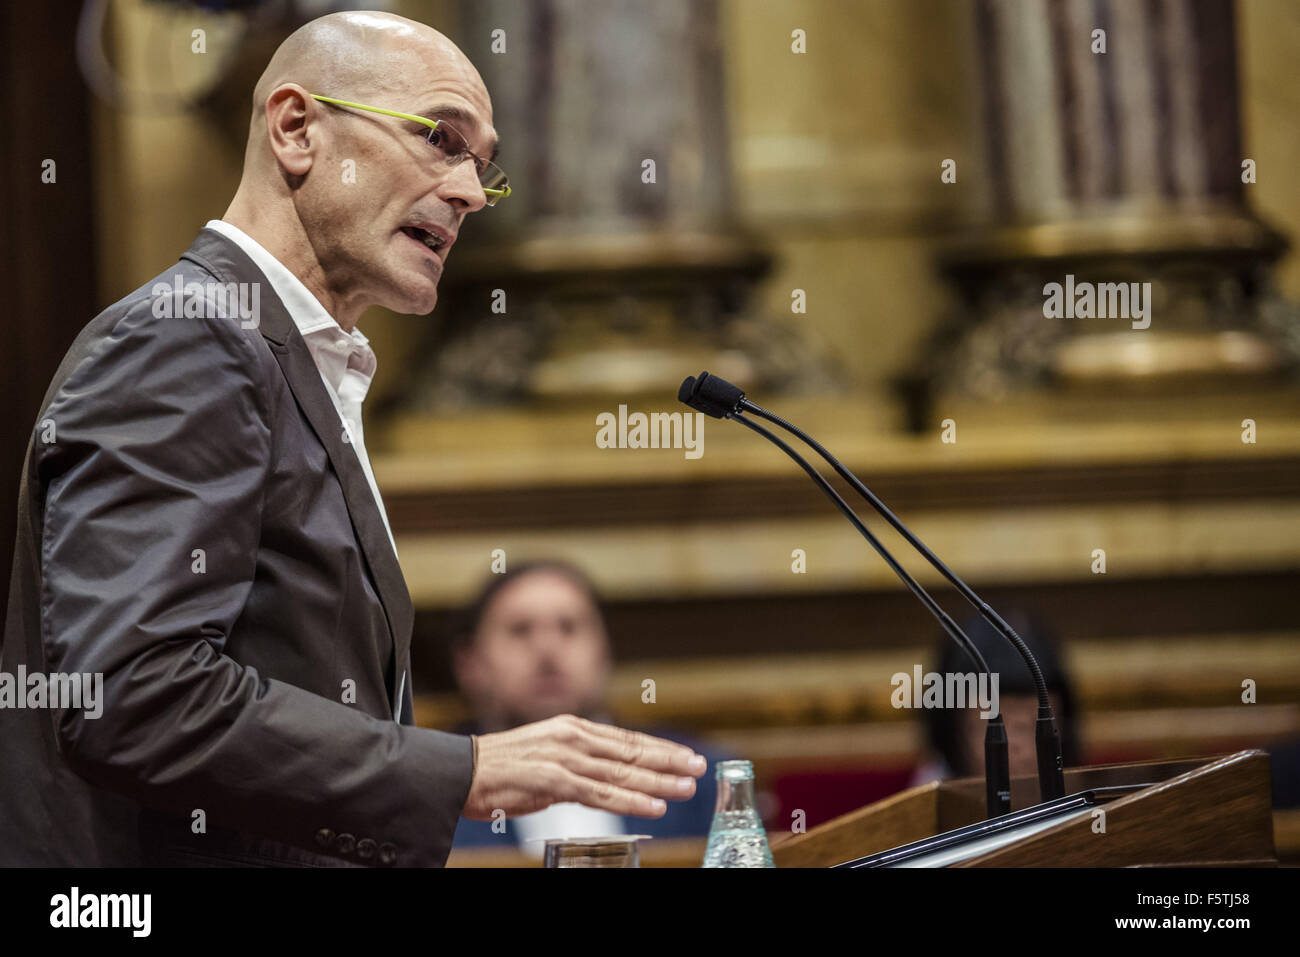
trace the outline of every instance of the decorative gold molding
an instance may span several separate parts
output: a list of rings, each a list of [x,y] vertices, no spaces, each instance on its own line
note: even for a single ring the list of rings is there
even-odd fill
[[[669,535],[662,525],[583,529],[516,529],[396,536],[399,555],[412,597],[418,607],[440,607],[463,602],[479,585],[495,548],[504,548],[514,561],[546,556],[563,556],[589,570],[602,592],[611,599],[816,592],[903,588],[890,570],[834,512],[826,517],[678,524]],[[1230,502],[952,510],[904,515],[913,531],[973,586],[1099,580],[1091,571],[1093,549],[1106,550],[1109,574],[1120,577],[1256,572],[1300,568],[1300,501],[1265,499],[1238,504]],[[937,585],[942,581],[932,568],[917,561],[910,570],[923,585]],[[791,573],[792,550],[799,547],[809,557],[807,574]]]
[[[1139,256],[1171,257],[1193,253],[1252,253],[1273,260],[1289,246],[1285,238],[1261,219],[1241,209],[1208,207],[1183,210],[1162,204],[1138,208],[1128,207],[1088,209],[1089,215],[1059,221],[971,228],[941,242],[940,262],[951,268],[981,266],[1019,261],[1030,262],[1056,259],[1119,258]]]

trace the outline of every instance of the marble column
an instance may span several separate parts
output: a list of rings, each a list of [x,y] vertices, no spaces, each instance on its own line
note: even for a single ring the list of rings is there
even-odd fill
[[[455,39],[480,70],[494,100],[494,121],[502,140],[501,161],[515,193],[496,207],[478,214],[454,254],[445,285],[451,299],[438,309],[441,331],[412,401],[417,409],[545,399],[575,400],[648,393],[670,402],[682,377],[705,367],[749,383],[783,387],[820,377],[819,358],[794,329],[771,321],[750,307],[751,290],[769,266],[769,255],[735,220],[717,0],[465,0],[459,4]],[[489,309],[496,289],[505,294],[505,313]]]
[[[1289,375],[1300,363],[1297,311],[1273,292],[1268,273],[1287,242],[1251,210],[1244,176],[1233,5],[1226,0],[977,0],[975,24],[983,105],[982,202],[975,226],[942,242],[939,264],[961,293],[962,307],[942,323],[913,368],[899,380],[913,427],[928,427],[928,409],[939,393],[990,399],[1069,386],[1108,394],[1132,386],[1180,389],[1189,383]],[[1119,317],[1055,319],[1044,316],[1045,288],[1070,278],[1073,283],[1150,283],[1150,325],[1141,329]]]

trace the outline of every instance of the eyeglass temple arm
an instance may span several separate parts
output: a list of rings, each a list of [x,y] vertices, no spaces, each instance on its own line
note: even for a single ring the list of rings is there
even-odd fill
[[[428,127],[433,130],[437,129],[440,121],[402,112],[357,103],[315,94],[311,94],[313,99],[341,106],[350,107],[419,123]],[[495,189],[483,188],[486,193],[504,198],[511,195],[512,189],[508,185],[502,189]]]
[[[314,94],[310,94],[313,99],[337,105],[363,110],[419,123],[432,129],[436,129],[440,121],[412,114],[357,103]]]

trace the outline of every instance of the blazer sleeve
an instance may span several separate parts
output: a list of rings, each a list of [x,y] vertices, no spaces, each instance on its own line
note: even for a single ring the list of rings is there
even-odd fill
[[[53,440],[37,451],[44,499],[41,550],[41,637],[49,671],[103,674],[102,714],[69,709],[53,712],[54,736],[66,761],[81,777],[145,804],[188,816],[199,808],[211,822],[319,852],[318,831],[347,832],[392,845],[398,866],[443,865],[473,773],[470,738],[381,720],[246,667],[225,654],[225,643],[251,589],[272,443],[269,376],[279,374],[274,358],[228,318],[154,318],[147,299],[136,303],[74,368],[50,399],[41,422],[53,424]]]

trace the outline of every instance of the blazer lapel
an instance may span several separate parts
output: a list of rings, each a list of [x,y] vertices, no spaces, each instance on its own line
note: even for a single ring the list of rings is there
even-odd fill
[[[391,713],[398,717],[410,699],[409,654],[414,609],[383,520],[353,444],[344,440],[344,427],[312,356],[290,315],[257,266],[237,246],[219,233],[204,229],[185,256],[222,278],[262,282],[259,329],[269,344],[300,407],[325,450],[341,484],[350,519],[384,608],[393,641],[387,688]],[[402,690],[403,706],[398,708],[398,690]]]

